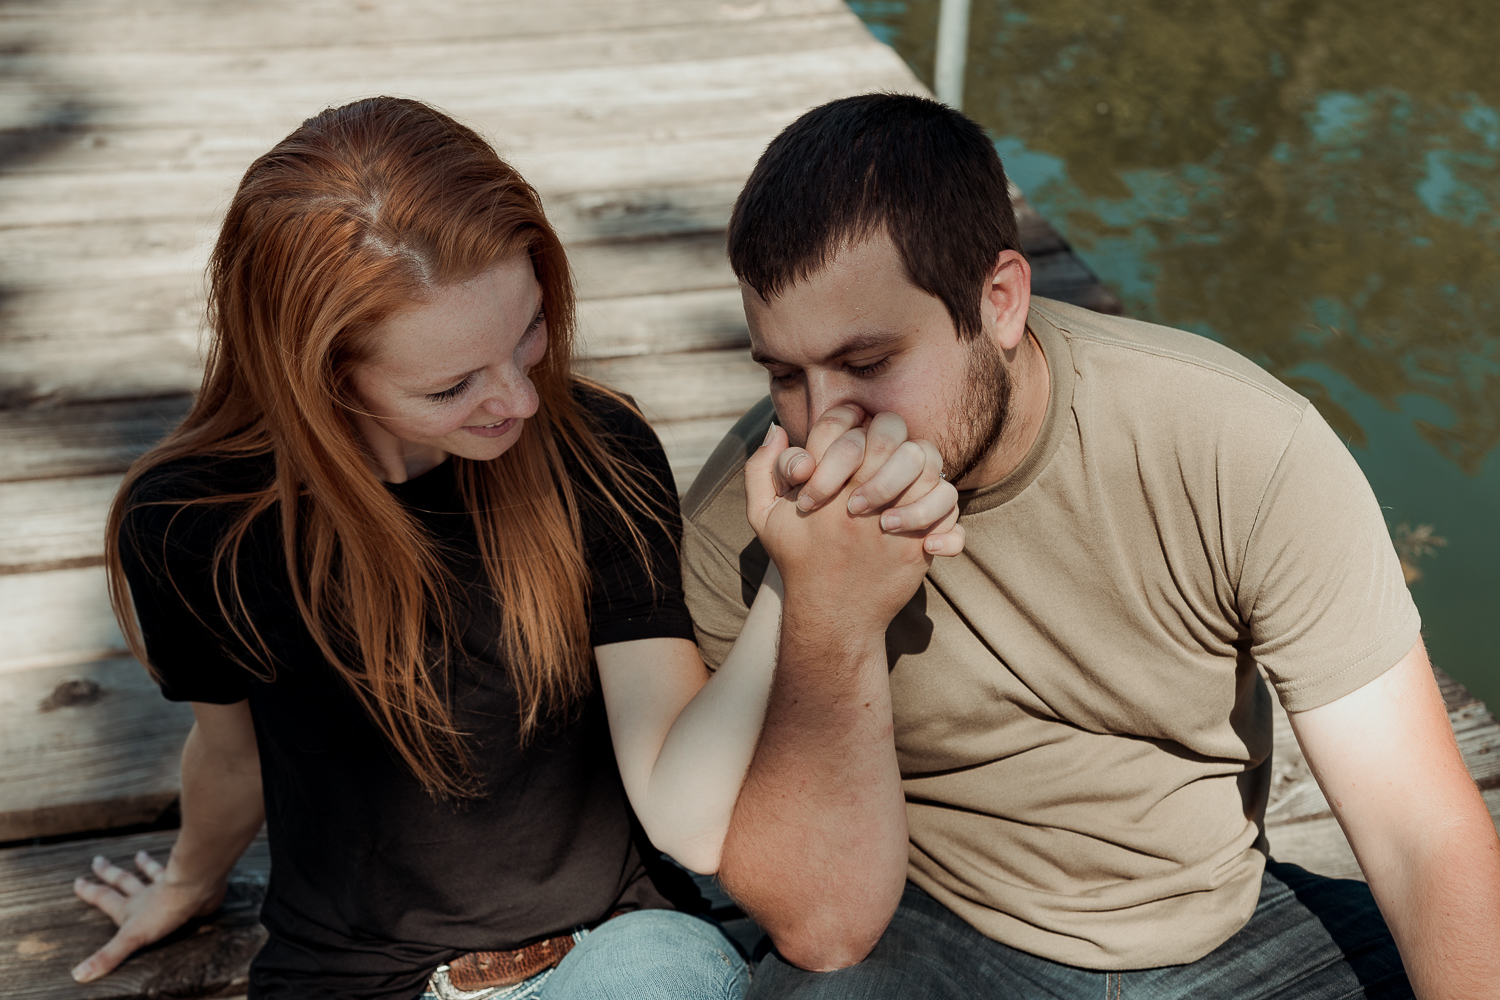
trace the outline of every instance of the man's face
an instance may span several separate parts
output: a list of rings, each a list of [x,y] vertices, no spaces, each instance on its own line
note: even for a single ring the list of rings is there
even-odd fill
[[[893,243],[883,234],[842,248],[827,266],[768,302],[747,286],[742,289],[752,344],[752,356],[768,370],[775,409],[793,444],[803,445],[812,426],[825,411],[840,404],[857,403],[868,415],[891,410],[906,419],[909,437],[930,439],[940,448],[950,480],[957,484],[988,452],[1001,431],[1010,394],[1006,366],[996,342],[993,308],[981,309],[986,321],[983,334],[971,341],[960,340],[944,303],[909,283]]]

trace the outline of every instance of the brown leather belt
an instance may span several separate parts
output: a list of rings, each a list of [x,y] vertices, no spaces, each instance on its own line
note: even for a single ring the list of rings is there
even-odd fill
[[[514,951],[490,951],[466,953],[450,962],[447,969],[447,979],[454,988],[466,992],[517,985],[545,970],[555,967],[576,944],[572,933],[536,942]]]

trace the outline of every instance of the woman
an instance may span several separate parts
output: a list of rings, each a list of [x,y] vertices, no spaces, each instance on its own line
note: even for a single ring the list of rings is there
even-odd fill
[[[110,515],[108,562],[116,616],[170,699],[192,701],[196,721],[183,752],[182,829],[166,866],[139,854],[134,875],[100,858],[76,891],[121,924],[116,938],[74,970],[83,982],[106,974],[133,950],[218,907],[230,867],[266,821],[274,871],[261,915],[270,937],[251,967],[250,996],[512,996],[737,996],[748,976],[744,959],[714,925],[673,909],[696,893],[660,861],[650,841],[696,870],[713,871],[760,725],[774,655],[778,581],[763,586],[735,652],[710,681],[678,586],[676,497],[661,445],[627,399],[569,373],[574,303],[566,258],[533,190],[474,132],[418,102],[378,97],[317,115],[250,167],[230,207],[209,266],[212,345],[202,390],[184,425],[130,470]],[[951,515],[950,486],[925,496],[929,525]]]

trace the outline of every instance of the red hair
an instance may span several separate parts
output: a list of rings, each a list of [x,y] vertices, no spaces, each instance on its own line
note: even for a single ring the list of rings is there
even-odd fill
[[[191,503],[235,503],[241,509],[213,555],[219,609],[263,677],[274,677],[275,657],[247,614],[237,585],[239,548],[252,521],[274,508],[297,607],[316,643],[420,781],[436,796],[462,796],[475,792],[462,734],[453,726],[442,677],[428,650],[448,648],[451,577],[424,531],[375,476],[348,413],[357,407],[347,374],[365,355],[369,331],[397,311],[424,300],[433,290],[468,280],[498,262],[527,254],[541,286],[548,327],[547,354],[531,372],[541,406],[512,447],[491,463],[451,458],[477,532],[480,553],[502,617],[502,656],[518,694],[523,742],[549,715],[566,713],[588,693],[593,682],[580,506],[568,468],[581,469],[622,514],[629,507],[660,519],[639,483],[639,471],[609,451],[574,397],[570,366],[575,306],[569,262],[534,190],[474,131],[418,101],[383,97],[364,100],[314,116],[249,167],[230,206],[208,267],[211,344],[201,391],[183,424],[130,469],[110,511],[106,557],[113,608],[133,652],[147,663],[118,548],[133,486],[149,469],[190,456],[274,455],[275,479],[259,492],[191,499]],[[633,538],[648,566],[644,538]]]

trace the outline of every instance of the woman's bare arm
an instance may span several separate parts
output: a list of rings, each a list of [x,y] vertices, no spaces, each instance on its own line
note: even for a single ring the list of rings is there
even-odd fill
[[[762,582],[734,646],[711,678],[692,642],[678,639],[648,639],[597,647],[596,656],[619,767],[634,809],[654,843],[688,868],[705,873],[716,871],[741,789],[760,738],[781,647],[782,580],[774,561]],[[758,475],[759,491],[778,495],[814,476],[826,492],[823,501],[848,494],[854,484],[871,499],[861,510],[905,512],[900,531],[919,554],[955,555],[963,550],[963,530],[956,525],[956,491],[940,479],[941,457],[928,445],[907,441],[904,421],[890,413],[865,422],[863,413],[850,406],[830,413],[810,437],[808,450],[785,448],[785,433],[775,430],[779,445],[759,451],[746,473]],[[804,468],[791,468],[788,460],[803,456]],[[871,517],[868,526],[878,538],[882,532]]]
[[[214,912],[223,900],[229,871],[263,824],[264,812],[257,746],[248,700],[231,705],[193,704],[195,721],[185,744],[182,761],[181,830],[165,867],[142,851],[134,859],[138,875],[116,866],[100,855],[92,866],[97,882],[79,876],[73,889],[80,898],[104,911],[119,927],[112,939],[72,971],[77,982],[89,982],[110,973],[134,951],[171,933],[190,919]]]

